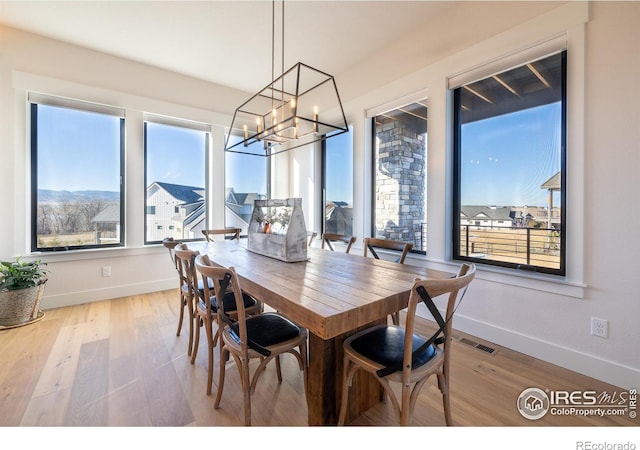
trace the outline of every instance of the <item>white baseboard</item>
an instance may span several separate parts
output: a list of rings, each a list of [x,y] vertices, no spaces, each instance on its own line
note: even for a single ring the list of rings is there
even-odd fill
[[[485,340],[539,359],[624,389],[639,388],[640,370],[610,361],[550,342],[533,337],[524,335],[460,315],[456,315],[455,322],[455,328],[461,331]]]
[[[41,308],[44,310],[55,308],[82,304],[104,300],[165,290],[176,288],[176,281],[174,277],[170,279],[158,280],[140,283],[112,286],[104,288],[87,290],[47,296],[46,291],[41,303]]]

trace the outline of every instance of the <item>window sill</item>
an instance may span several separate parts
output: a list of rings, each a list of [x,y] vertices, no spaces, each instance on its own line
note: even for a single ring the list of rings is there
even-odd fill
[[[582,299],[585,295],[585,290],[587,286],[581,283],[573,282],[564,277],[535,273],[519,271],[510,269],[478,264],[476,278],[495,283],[535,290],[543,292]],[[426,256],[411,254],[407,256],[406,264],[424,264],[435,269],[450,271],[456,271],[462,262],[460,261],[449,261],[430,259]]]
[[[132,247],[101,248],[73,250],[58,252],[33,252],[24,256],[28,259],[41,259],[45,262],[49,263],[78,261],[109,258],[156,254],[167,251],[162,244],[147,245]]]

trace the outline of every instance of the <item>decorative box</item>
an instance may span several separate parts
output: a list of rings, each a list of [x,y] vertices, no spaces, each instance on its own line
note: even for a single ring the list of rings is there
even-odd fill
[[[255,200],[253,212],[248,228],[248,243],[247,247],[250,251],[287,262],[307,261],[307,232],[302,207],[302,198],[289,198],[283,199]]]

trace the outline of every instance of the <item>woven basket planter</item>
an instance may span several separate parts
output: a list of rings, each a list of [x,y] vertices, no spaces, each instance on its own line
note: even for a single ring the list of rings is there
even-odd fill
[[[18,290],[4,291],[0,291],[0,327],[13,327],[23,325],[38,320],[43,314],[39,308],[44,291],[45,283],[43,282],[37,286]]]

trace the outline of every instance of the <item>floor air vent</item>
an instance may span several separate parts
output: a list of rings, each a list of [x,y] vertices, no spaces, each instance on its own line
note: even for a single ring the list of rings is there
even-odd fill
[[[461,338],[459,342],[472,347],[489,354],[492,354],[496,352],[496,349],[487,346],[476,342],[466,338]]]

